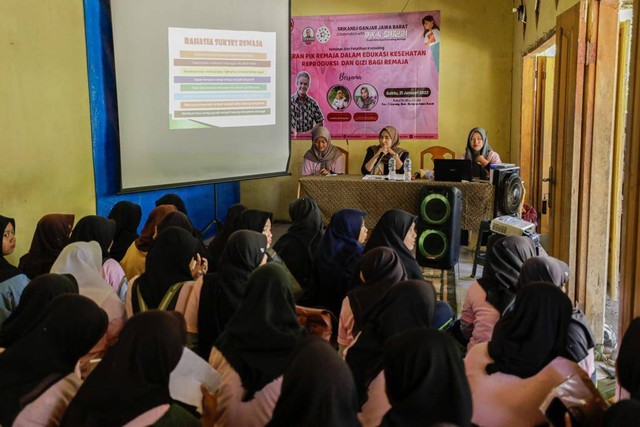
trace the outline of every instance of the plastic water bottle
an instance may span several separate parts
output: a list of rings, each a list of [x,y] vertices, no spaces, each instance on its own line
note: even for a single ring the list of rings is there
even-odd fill
[[[393,156],[389,158],[388,167],[388,180],[393,181],[395,181],[396,177],[396,164],[395,157]]]
[[[404,180],[405,182],[409,182],[411,181],[412,173],[412,164],[411,159],[407,156],[404,162]]]

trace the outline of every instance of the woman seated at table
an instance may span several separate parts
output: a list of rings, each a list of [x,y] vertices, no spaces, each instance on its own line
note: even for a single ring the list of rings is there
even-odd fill
[[[491,164],[497,164],[502,163],[499,154],[493,150],[489,144],[487,134],[484,128],[476,127],[469,132],[465,155],[465,159],[469,159],[476,163],[477,163],[486,168]]]
[[[345,157],[341,151],[331,143],[331,136],[329,130],[321,125],[312,130],[312,146],[304,155],[302,176],[317,175],[340,174],[345,174]]]
[[[397,130],[391,126],[386,126],[379,132],[379,145],[371,146],[367,148],[365,157],[361,169],[363,175],[371,174],[372,175],[388,175],[388,163],[391,158],[395,158],[396,171],[399,175],[404,173],[403,165],[405,160],[410,153],[399,146],[399,136]]]

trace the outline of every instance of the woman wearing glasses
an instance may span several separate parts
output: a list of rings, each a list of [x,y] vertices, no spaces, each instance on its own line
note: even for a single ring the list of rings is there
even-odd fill
[[[379,132],[379,144],[368,147],[366,153],[361,169],[363,175],[371,174],[372,175],[388,175],[388,166],[390,158],[394,158],[396,166],[396,171],[399,175],[404,173],[403,165],[405,159],[409,156],[409,152],[399,146],[399,136],[397,130],[391,126],[386,126]]]

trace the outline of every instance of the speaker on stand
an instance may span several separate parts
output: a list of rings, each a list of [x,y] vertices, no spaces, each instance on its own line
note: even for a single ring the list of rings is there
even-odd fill
[[[462,206],[462,193],[457,187],[439,186],[425,186],[421,191],[418,208],[419,214],[416,226],[417,230],[417,244],[416,257],[419,265],[443,270],[452,268],[458,261],[460,249],[461,216]]]

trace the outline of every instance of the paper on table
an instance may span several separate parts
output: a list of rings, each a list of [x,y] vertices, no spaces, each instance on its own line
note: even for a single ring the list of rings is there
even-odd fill
[[[216,391],[220,385],[221,377],[219,373],[205,361],[192,351],[185,347],[182,356],[177,366],[172,372],[170,376],[169,388],[171,397],[176,400],[180,401],[197,408],[198,412],[202,414],[202,393],[200,389],[200,384],[204,384],[207,389],[212,393]]]
[[[384,175],[364,175],[362,179],[365,180],[386,180],[388,176]]]

